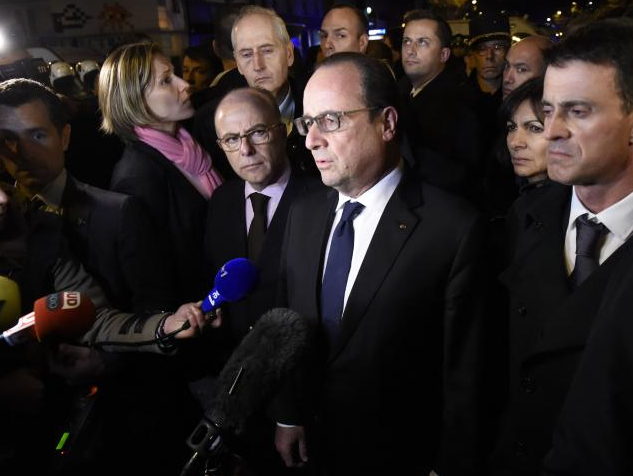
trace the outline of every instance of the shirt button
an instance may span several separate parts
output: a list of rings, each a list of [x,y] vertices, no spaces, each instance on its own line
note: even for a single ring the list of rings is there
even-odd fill
[[[524,317],[526,315],[527,311],[526,307],[525,306],[521,306],[517,308],[517,312],[520,317]]]

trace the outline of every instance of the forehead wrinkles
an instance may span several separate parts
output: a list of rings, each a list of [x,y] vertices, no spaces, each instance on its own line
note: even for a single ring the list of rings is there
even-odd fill
[[[350,65],[324,66],[315,72],[308,83],[304,97],[304,114],[315,116],[324,112],[364,108],[365,104],[361,94],[360,75],[356,68]]]
[[[253,15],[243,18],[235,27],[235,50],[258,47],[265,44],[278,45],[283,44],[275,30],[275,26],[272,21],[266,17],[259,15]]]

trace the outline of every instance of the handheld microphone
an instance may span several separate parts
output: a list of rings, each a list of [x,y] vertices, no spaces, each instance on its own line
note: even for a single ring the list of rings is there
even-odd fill
[[[48,339],[53,338],[64,340],[72,340],[82,335],[91,328],[95,320],[95,307],[88,297],[82,293],[69,291],[50,294],[37,300],[34,305],[34,311],[24,316],[20,317],[17,324],[3,333],[1,341],[10,346],[14,346],[34,337],[40,342],[44,342]]]
[[[236,258],[225,263],[216,275],[214,282],[214,287],[203,301],[201,308],[204,313],[208,313],[214,311],[225,302],[232,302],[240,300],[253,290],[258,281],[258,271],[256,265],[252,262],[244,258]]]
[[[0,276],[0,331],[8,329],[19,318],[21,309],[21,302],[20,289],[16,282],[4,276]]]
[[[215,381],[204,380],[196,386],[192,386],[192,390],[205,409],[205,416],[188,439],[187,443],[195,452],[180,475],[186,475],[197,465],[199,460],[205,459],[212,465],[221,465],[223,457],[227,454],[222,435],[238,436],[244,432],[247,419],[278,392],[284,380],[300,363],[307,349],[313,327],[309,321],[290,309],[276,308],[264,313],[233,353]]]

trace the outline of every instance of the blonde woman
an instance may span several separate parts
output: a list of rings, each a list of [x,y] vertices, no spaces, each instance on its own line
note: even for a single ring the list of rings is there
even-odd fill
[[[179,302],[198,301],[210,285],[205,278],[203,264],[203,241],[207,202],[216,187],[221,184],[221,177],[213,167],[211,158],[179,123],[193,116],[194,112],[189,95],[189,84],[176,76],[169,60],[156,44],[145,42],[122,46],[111,54],[104,63],[99,78],[99,101],[103,116],[102,128],[106,132],[118,135],[126,144],[126,148],[113,173],[111,185],[112,190],[138,197],[145,205],[158,232],[157,240],[161,244],[162,254],[161,259],[166,261],[173,277],[174,293]]]

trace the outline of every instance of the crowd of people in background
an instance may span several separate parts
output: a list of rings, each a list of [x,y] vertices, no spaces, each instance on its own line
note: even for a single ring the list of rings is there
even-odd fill
[[[58,66],[47,85],[38,78],[15,78],[0,82],[0,289],[18,296],[12,304],[0,293],[0,332],[7,329],[41,297],[68,290],[83,292],[97,307],[94,326],[76,339],[0,347],[0,401],[7,410],[0,436],[0,473],[5,474],[177,475],[192,452],[184,442],[209,406],[223,367],[266,312],[278,306],[296,311],[312,329],[299,357],[270,396],[263,391],[239,434],[222,433],[227,455],[220,470],[208,462],[196,474],[347,476],[386,475],[623,476],[633,474],[630,436],[633,432],[633,341],[631,335],[633,235],[633,18],[598,18],[570,26],[561,42],[534,34],[513,43],[506,15],[481,15],[472,19],[465,56],[445,19],[430,10],[411,10],[383,41],[370,41],[367,16],[352,5],[336,4],[323,15],[319,44],[303,59],[294,47],[283,19],[274,10],[254,5],[219,8],[212,45],[187,47],[178,66],[150,39],[117,46],[101,65],[87,61],[79,68],[82,95],[70,94],[77,84],[60,84]],[[258,269],[258,282],[246,297],[205,314],[200,306],[226,262],[247,257]],[[26,54],[15,47],[11,62]]]

